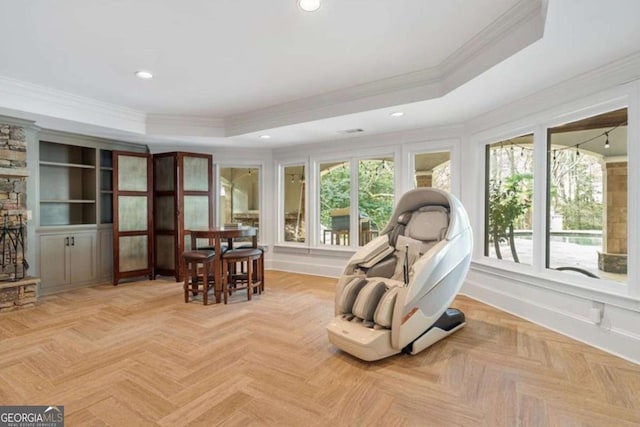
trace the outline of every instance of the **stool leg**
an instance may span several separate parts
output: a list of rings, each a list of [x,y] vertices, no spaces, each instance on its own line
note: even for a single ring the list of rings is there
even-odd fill
[[[254,291],[252,283],[253,283],[252,277],[253,275],[253,263],[252,261],[249,257],[246,264],[247,266],[247,290],[248,300],[250,301],[252,298],[253,291]]]
[[[208,286],[209,268],[209,264],[206,260],[203,263],[203,305],[207,306],[208,302]]]
[[[193,296],[197,296],[198,292],[198,277],[197,273],[198,267],[198,262],[193,261],[191,264],[192,265],[191,280],[192,288],[192,292]]]
[[[188,298],[189,290],[189,275],[187,274],[185,274],[183,286],[185,303],[188,303],[189,296]]]
[[[258,260],[259,264],[260,284],[260,288],[261,292],[264,292],[265,279],[264,268],[264,254],[263,252]]]
[[[224,259],[222,262],[222,289],[224,301],[224,304],[227,304],[228,300],[228,274],[227,270],[228,264]]]

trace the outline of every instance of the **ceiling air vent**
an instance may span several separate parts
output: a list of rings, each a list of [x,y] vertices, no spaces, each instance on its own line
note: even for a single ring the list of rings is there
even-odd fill
[[[360,128],[353,128],[355,129],[350,129],[338,131],[338,133],[343,134],[354,134],[364,132],[364,130]]]

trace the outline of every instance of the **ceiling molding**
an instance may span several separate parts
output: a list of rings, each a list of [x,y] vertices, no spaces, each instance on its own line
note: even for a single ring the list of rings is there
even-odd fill
[[[39,128],[35,125],[35,121],[31,120],[16,118],[8,116],[0,115],[0,124],[3,124],[23,127],[26,128],[34,128],[38,129]]]
[[[373,148],[383,148],[392,145],[396,146],[444,140],[451,140],[460,138],[464,131],[464,126],[459,124],[435,126],[359,136],[345,138],[338,140],[323,141],[320,145],[318,140],[295,146],[273,147],[273,156],[281,159],[293,157],[299,158],[311,154],[344,153],[351,151],[369,150]]]
[[[535,121],[533,115],[543,112],[548,112],[551,108],[604,91],[611,88],[640,80],[640,50],[632,54],[553,85],[527,96],[475,117],[467,122],[467,128],[471,134],[478,134],[506,123],[511,123],[525,117],[531,121]]]
[[[103,137],[57,130],[53,129],[42,129],[38,136],[39,140],[53,142],[70,145],[89,146],[96,148],[104,148],[121,150],[140,151],[140,148],[146,146],[142,144],[123,141],[115,138]]]
[[[543,36],[547,9],[547,0],[522,0],[454,52],[436,67],[420,70],[341,89],[326,93],[227,117],[226,136],[236,136],[261,130],[370,110],[421,101],[440,97],[519,51]]]
[[[137,110],[99,101],[89,98],[11,78],[0,76],[0,107],[68,120],[80,122],[137,133],[145,133],[145,113]]]
[[[507,11],[489,26],[484,29],[441,63],[440,67],[444,82],[444,91],[443,95],[472,79],[493,66],[543,37],[545,27],[547,11],[547,0],[536,1],[521,0],[517,4]]]
[[[205,137],[225,137],[225,123],[224,119],[218,118],[211,118],[199,116],[189,116],[162,114],[148,114],[146,120],[146,135],[178,136]]]
[[[542,37],[546,13],[546,0],[521,0],[450,55],[438,66],[394,76],[223,118],[158,114],[145,114],[145,112],[6,77],[0,77],[0,106],[10,111],[24,112],[142,135],[173,137],[229,137],[300,123],[432,99],[442,96]]]

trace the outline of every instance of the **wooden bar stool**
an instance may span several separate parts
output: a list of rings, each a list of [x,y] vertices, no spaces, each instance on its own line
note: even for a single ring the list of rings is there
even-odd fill
[[[215,252],[210,250],[196,250],[184,252],[183,257],[185,264],[185,271],[189,271],[192,273],[185,277],[184,286],[184,291],[185,303],[189,302],[189,291],[193,292],[193,296],[197,296],[200,288],[202,288],[204,305],[208,305],[208,291],[213,285],[209,278],[213,276]],[[202,263],[202,275],[198,274],[198,265]]]
[[[254,260],[254,270],[253,268],[254,276],[254,280],[259,280],[257,279],[258,273],[261,277],[260,282],[260,291],[264,293],[265,285],[264,264],[264,260],[265,246],[259,245],[257,249],[260,250],[261,254],[260,258]],[[235,249],[245,249],[250,248],[255,249],[250,246],[242,245]]]
[[[229,294],[236,290],[247,289],[247,299],[251,301],[254,290],[259,294],[261,293],[263,277],[261,268],[259,267],[263,254],[261,250],[257,248],[242,248],[229,250],[222,254],[222,287],[224,298],[224,303],[227,304]],[[235,268],[237,263],[241,263],[240,268]],[[258,268],[254,268],[254,262],[258,264]]]

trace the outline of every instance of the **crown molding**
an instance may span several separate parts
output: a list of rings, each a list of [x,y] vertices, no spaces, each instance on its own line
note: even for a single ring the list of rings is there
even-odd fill
[[[598,93],[617,86],[622,86],[629,83],[640,80],[640,50],[634,53],[548,87],[522,98],[475,117],[467,122],[467,128],[470,133],[477,134],[505,123],[510,123],[525,117],[530,118],[534,115],[547,111],[557,106]]]
[[[0,106],[7,109],[27,112],[56,118],[85,123],[137,133],[145,133],[145,112],[104,102],[58,90],[11,78],[0,76]]]
[[[0,115],[0,124],[3,124],[15,126],[19,126],[24,128],[31,129],[39,130],[40,128],[35,125],[35,121],[31,120],[16,118],[8,116]]]
[[[226,122],[226,136],[236,136],[261,130],[381,108],[421,101],[440,97],[512,55],[542,37],[546,18],[547,0],[521,0],[479,33],[459,48],[437,66],[341,89],[315,96],[298,99],[293,101],[227,117]]]
[[[312,154],[343,153],[354,151],[361,153],[363,149],[368,150],[393,146],[422,143],[428,144],[432,141],[461,138],[465,129],[463,125],[449,125],[435,126],[358,136],[328,141],[318,145],[318,141],[311,141],[307,143],[295,146],[273,147],[273,156],[280,159],[304,156]]]
[[[170,115],[168,114],[148,114],[146,118],[146,131],[147,135],[180,136],[205,137],[225,137],[225,119],[196,116]]]
[[[0,77],[0,107],[12,111],[23,112],[142,135],[178,137],[220,137],[235,136],[267,129],[426,100],[442,96],[540,38],[543,34],[547,0],[521,0],[459,48],[437,66],[390,77],[223,118],[158,114],[146,114],[141,111],[6,77]]]
[[[52,129],[41,129],[38,135],[38,140],[60,143],[69,145],[90,146],[96,148],[113,149],[135,151],[148,151],[146,144],[122,141],[117,138],[103,137],[58,130]]]
[[[449,92],[531,44],[543,36],[545,27],[547,11],[547,0],[534,1],[526,0],[520,0],[519,2],[448,57],[440,65],[440,72],[444,81],[444,94]]]

